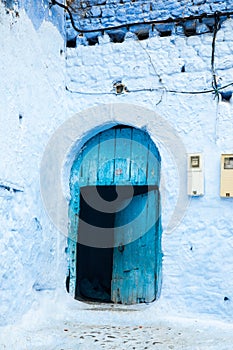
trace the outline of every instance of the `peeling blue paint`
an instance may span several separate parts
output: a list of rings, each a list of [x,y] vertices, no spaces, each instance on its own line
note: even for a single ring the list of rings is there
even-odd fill
[[[77,268],[77,249],[78,233],[81,227],[79,223],[80,205],[80,197],[82,188],[90,188],[94,186],[120,186],[125,193],[127,203],[127,190],[129,186],[134,186],[134,193],[130,204],[124,209],[118,208],[114,218],[114,240],[111,289],[111,301],[116,303],[133,304],[143,302],[150,302],[157,298],[160,292],[162,255],[161,250],[161,234],[159,186],[160,176],[160,156],[156,147],[147,133],[141,130],[122,126],[122,127],[112,128],[97,135],[88,141],[81,150],[72,167],[70,181],[71,199],[69,209],[70,226],[67,252],[69,261],[68,272],[68,291],[77,298]],[[122,237],[127,240],[124,244],[119,241]],[[123,227],[129,223],[129,232]],[[119,204],[124,206],[124,200]]]

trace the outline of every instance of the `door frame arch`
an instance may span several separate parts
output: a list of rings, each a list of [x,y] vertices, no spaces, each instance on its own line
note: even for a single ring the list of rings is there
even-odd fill
[[[70,182],[71,198],[69,208],[69,226],[68,247],[67,251],[69,259],[68,274],[68,282],[67,284],[69,292],[75,297],[76,289],[77,268],[76,264],[77,258],[77,248],[78,226],[80,206],[79,200],[80,198],[80,188],[86,184],[85,181],[81,183],[82,179],[80,174],[80,170],[83,154],[91,150],[87,150],[93,140],[95,140],[100,135],[106,135],[108,131],[115,130],[127,129],[139,137],[138,141],[140,146],[140,135],[146,135],[148,143],[150,141],[151,153],[155,152],[159,162],[159,171],[158,175],[154,175],[154,168],[152,173],[153,180],[149,180],[148,173],[147,176],[148,183],[146,185],[152,185],[152,183],[157,181],[156,186],[159,187],[160,169],[160,157],[158,149],[146,131],[129,125],[121,124],[115,124],[115,126],[109,126],[102,131],[98,132],[87,141],[83,143],[82,147],[79,151],[75,160],[73,163],[70,174]],[[156,297],[160,294],[161,280],[161,231],[160,208],[159,206],[159,216],[157,229],[160,233],[158,246],[160,247],[158,252],[157,261],[158,266],[157,276]],[[138,184],[145,185],[145,179],[140,182],[140,175],[136,182]],[[104,185],[109,184],[108,180],[105,179],[101,184]],[[119,180],[118,185],[126,184],[126,181],[120,182]],[[151,166],[151,162],[148,162],[147,167]],[[128,183],[132,184],[132,179]],[[148,167],[146,170],[149,173]],[[90,184],[97,184],[96,182]]]

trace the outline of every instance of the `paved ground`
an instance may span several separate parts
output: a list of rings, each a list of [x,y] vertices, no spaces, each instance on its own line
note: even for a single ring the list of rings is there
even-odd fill
[[[147,349],[152,350],[168,350],[172,349],[177,350],[233,350],[233,337],[232,328],[223,329],[212,325],[204,325],[194,320],[186,325],[183,323],[177,325],[174,320],[167,322],[169,325],[162,324],[151,326],[137,326],[83,325],[78,323],[58,322],[48,328],[48,326],[32,330],[28,330],[18,329],[4,338],[0,336],[0,349],[19,350],[115,350],[126,350],[130,349],[141,350]]]
[[[60,344],[56,344],[56,347],[49,349],[64,350],[87,349],[91,350],[98,349],[111,350],[118,349],[156,349],[175,349],[179,350],[183,349],[187,350],[188,349],[227,349],[232,350],[233,346],[232,342],[226,344],[224,337],[214,338],[206,338],[201,331],[195,331],[194,334],[188,334],[182,329],[174,329],[170,327],[161,328],[149,327],[109,327],[111,326],[91,327],[88,330],[85,326],[79,327],[71,327],[64,328],[65,336],[60,337]],[[45,349],[45,343],[42,346],[32,347],[32,349],[40,350]]]
[[[29,311],[18,324],[0,328],[0,350],[147,350],[233,350],[233,324],[212,319],[210,315],[183,317],[181,313],[172,315],[169,306],[165,310],[161,304],[130,306],[125,307],[116,305],[103,305],[99,306],[78,302],[67,296],[62,295],[56,299],[53,294],[49,295],[46,294],[37,306]]]

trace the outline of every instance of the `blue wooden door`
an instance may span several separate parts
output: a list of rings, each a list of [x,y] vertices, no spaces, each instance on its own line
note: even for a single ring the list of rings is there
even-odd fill
[[[157,280],[158,266],[161,254],[160,247],[158,224],[159,216],[159,197],[158,190],[152,189],[144,193],[140,193],[140,186],[137,190],[139,193],[133,197],[131,203],[122,210],[116,213],[115,222],[115,246],[113,256],[112,291],[112,301],[116,303],[129,304],[133,304],[143,302],[151,302],[156,298],[157,288]],[[142,185],[142,190],[145,188]]]
[[[114,216],[114,228],[111,287],[111,300],[116,303],[131,304],[142,302],[150,302],[157,298],[161,277],[161,232],[159,192],[160,168],[160,157],[156,147],[147,133],[138,129],[122,126],[118,126],[100,133],[91,139],[85,144],[74,163],[72,168],[70,181],[71,197],[69,212],[70,220],[70,230],[68,242],[69,266],[69,289],[75,298],[77,289],[79,265],[82,263],[78,256],[78,249],[76,244],[80,233],[80,198],[82,190],[95,187],[113,186],[124,194],[122,199],[118,201]],[[85,229],[81,236],[85,238]]]

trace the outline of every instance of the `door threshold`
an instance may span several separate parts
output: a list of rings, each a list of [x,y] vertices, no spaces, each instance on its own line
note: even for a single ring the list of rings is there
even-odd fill
[[[141,311],[145,309],[146,308],[150,307],[153,303],[144,303],[131,305],[127,305],[108,303],[99,303],[91,301],[81,301],[85,303],[87,307],[85,309],[88,311],[121,311],[125,312],[136,311]]]

